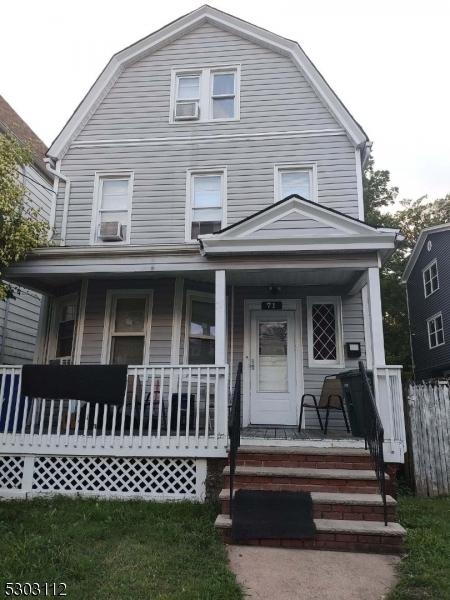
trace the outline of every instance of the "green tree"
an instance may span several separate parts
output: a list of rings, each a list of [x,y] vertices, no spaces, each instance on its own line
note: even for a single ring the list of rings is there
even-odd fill
[[[375,169],[372,157],[368,162],[363,178],[366,221],[375,226],[398,228],[404,239],[399,248],[381,270],[381,284],[386,352],[387,363],[404,365],[405,370],[410,370],[411,364],[408,318],[405,287],[401,283],[401,277],[408,259],[421,231],[427,227],[450,222],[450,194],[430,202],[426,196],[415,200],[407,199],[400,201],[398,207],[394,207],[398,192],[398,188],[390,184],[390,171]]]
[[[26,188],[20,181],[19,176],[21,168],[30,163],[32,159],[31,152],[8,135],[0,134],[0,300],[14,296],[15,287],[3,280],[4,272],[10,265],[23,259],[34,248],[46,245],[48,226],[28,200]]]

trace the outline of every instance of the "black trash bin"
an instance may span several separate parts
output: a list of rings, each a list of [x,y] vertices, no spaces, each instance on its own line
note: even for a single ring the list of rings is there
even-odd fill
[[[343,372],[337,375],[342,383],[344,397],[349,418],[352,435],[356,437],[364,437],[364,414],[362,381],[360,371],[357,369]],[[373,375],[371,371],[366,372],[370,383],[373,389]]]

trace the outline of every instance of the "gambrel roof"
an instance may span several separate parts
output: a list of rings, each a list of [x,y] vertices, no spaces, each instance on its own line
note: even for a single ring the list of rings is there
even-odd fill
[[[360,126],[330,87],[320,73],[297,43],[209,6],[204,5],[135,43],[114,55],[74,112],[60,133],[52,143],[47,153],[52,158],[62,158],[71,142],[89,119],[120,74],[128,65],[172,42],[176,39],[205,23],[209,23],[238,35],[290,58],[306,78],[331,113],[345,130],[355,146],[365,151],[368,143],[368,137]]]
[[[256,253],[260,254],[269,253],[317,251],[321,252],[370,251],[378,251],[384,260],[392,253],[399,239],[398,230],[392,229],[377,228],[345,214],[294,194],[213,234],[204,235],[199,237],[202,253],[206,256]]]

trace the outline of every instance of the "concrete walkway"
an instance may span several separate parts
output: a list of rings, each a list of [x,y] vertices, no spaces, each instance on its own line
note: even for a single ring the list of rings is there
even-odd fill
[[[399,561],[399,557],[356,553],[243,546],[227,546],[231,568],[249,598],[260,600],[382,600],[396,582],[395,567]]]

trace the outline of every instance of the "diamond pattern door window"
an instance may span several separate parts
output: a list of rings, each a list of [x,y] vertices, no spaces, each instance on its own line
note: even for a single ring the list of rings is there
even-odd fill
[[[313,360],[337,361],[336,320],[335,305],[326,303],[312,304],[312,321],[313,343]]]

